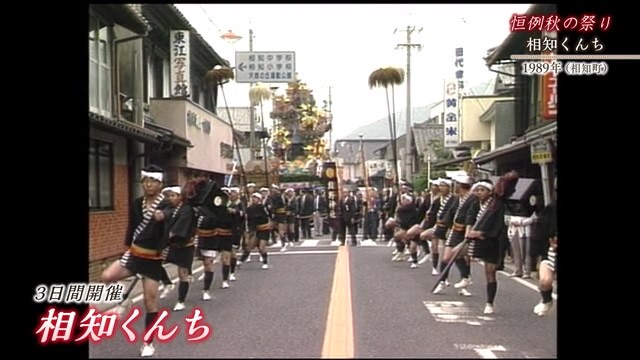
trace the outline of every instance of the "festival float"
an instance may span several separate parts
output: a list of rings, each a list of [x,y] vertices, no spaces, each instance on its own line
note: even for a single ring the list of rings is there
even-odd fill
[[[274,97],[271,117],[274,121],[274,126],[271,137],[271,144],[275,158],[279,164],[279,183],[296,188],[307,188],[320,184],[320,174],[323,161],[328,160],[327,144],[323,137],[331,128],[331,117],[327,110],[317,106],[311,90],[299,79],[288,84],[285,94]]]

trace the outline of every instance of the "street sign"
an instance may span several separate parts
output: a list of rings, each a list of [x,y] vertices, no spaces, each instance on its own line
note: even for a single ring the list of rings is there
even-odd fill
[[[295,52],[291,51],[269,52],[236,52],[235,63],[236,64],[235,73],[236,82],[241,83],[255,83],[259,82],[266,83],[287,83],[295,81]]]
[[[534,164],[544,164],[548,163],[553,162],[551,145],[549,141],[542,139],[544,140],[538,140],[532,143],[530,151],[531,153],[531,162]]]

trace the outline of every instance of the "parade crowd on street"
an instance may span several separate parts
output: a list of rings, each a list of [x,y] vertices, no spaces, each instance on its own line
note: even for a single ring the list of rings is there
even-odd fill
[[[187,307],[185,301],[191,285],[201,281],[202,301],[211,300],[211,289],[217,264],[221,263],[222,289],[230,288],[240,266],[251,262],[252,251],[258,250],[262,270],[269,270],[269,251],[285,251],[302,240],[330,234],[334,245],[357,246],[363,241],[386,241],[389,246],[395,246],[391,260],[396,262],[409,261],[408,269],[418,269],[430,261],[430,275],[439,277],[433,293],[438,294],[448,291],[453,264],[459,272],[459,280],[452,285],[461,296],[471,296],[472,284],[478,284],[484,277],[486,302],[483,314],[496,313],[494,303],[498,288],[496,272],[504,268],[504,259],[509,254],[515,266],[514,277],[530,278],[532,272],[537,272],[541,301],[533,310],[536,315],[545,316],[553,305],[552,293],[557,260],[556,206],[531,203],[527,213],[509,199],[515,190],[519,177],[515,172],[507,172],[495,182],[485,179],[474,180],[467,175],[429,180],[429,188],[418,194],[414,193],[412,184],[403,182],[399,189],[345,189],[335,205],[335,217],[328,217],[330,203],[321,188],[282,188],[276,185],[257,189],[255,184],[248,184],[244,187],[223,187],[202,175],[197,175],[183,185],[164,184],[164,169],[151,165],[141,172],[140,179],[144,195],[133,201],[125,243],[127,251],[102,273],[102,282],[112,283],[135,275],[142,283],[147,329],[153,324],[158,314],[158,299],[167,297],[176,288],[162,264],[168,262],[178,266],[177,294],[173,311],[182,311]],[[142,344],[141,356],[151,356],[156,352],[150,337]],[[194,260],[202,261],[205,270],[200,278],[194,279],[192,272]],[[472,282],[471,261],[481,261],[485,274],[475,274]]]

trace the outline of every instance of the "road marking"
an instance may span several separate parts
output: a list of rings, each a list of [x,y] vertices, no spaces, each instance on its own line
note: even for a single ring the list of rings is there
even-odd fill
[[[354,343],[353,324],[352,303],[350,277],[349,252],[349,247],[341,247],[336,258],[336,262],[331,295],[321,358],[354,358]]]
[[[511,278],[511,279],[537,292],[539,292],[538,286],[535,285],[524,279],[517,277],[516,277]],[[554,291],[554,293],[552,293],[552,298],[557,301],[557,295]],[[500,273],[506,276],[509,276],[509,274],[503,271],[500,271]]]
[[[317,246],[320,241],[321,240],[305,240],[301,243],[300,247],[313,247]]]
[[[499,271],[497,272],[523,285],[528,288],[537,292],[539,292],[538,286],[529,282],[524,279],[517,277],[515,277],[511,278],[509,273],[505,272],[507,271]],[[551,297],[555,300],[557,300],[557,293],[553,292]],[[485,262],[481,261],[476,262],[480,265],[484,267],[484,263]],[[555,285],[554,288],[555,290]]]
[[[437,322],[450,323],[459,323],[476,326],[480,326],[482,323],[495,320],[494,318],[487,316],[479,315],[480,310],[467,306],[463,301],[423,301],[423,303]]]
[[[290,251],[270,253],[269,252],[269,256],[280,255],[291,255],[310,254],[339,254],[339,250],[304,250],[300,251],[292,250]]]
[[[497,351],[506,351],[506,348],[500,345],[486,345],[482,344],[478,345],[472,344],[454,344],[454,348],[455,347],[460,350],[472,350],[476,352],[481,358],[488,359],[494,359],[499,358],[492,352]]]
[[[360,246],[366,246],[364,247],[371,246],[378,246],[378,244],[374,241],[369,239],[367,240],[363,240],[360,242]]]

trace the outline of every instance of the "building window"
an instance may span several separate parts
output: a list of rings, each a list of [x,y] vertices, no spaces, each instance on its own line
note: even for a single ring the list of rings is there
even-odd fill
[[[194,83],[192,86],[191,95],[191,99],[194,103],[199,104],[200,104],[200,86],[199,84],[194,82]]]
[[[89,210],[113,210],[114,176],[113,144],[93,139],[90,139],[89,150]]]
[[[150,87],[152,88],[151,97],[154,98],[164,98],[164,90],[165,84],[168,80],[164,78],[164,58],[154,53],[152,56],[151,64],[152,68],[151,72],[152,76],[150,79]]]
[[[111,103],[111,61],[110,57],[111,51],[110,47],[111,33],[111,28],[104,24],[96,16],[90,15],[89,36],[89,98],[90,96],[89,108],[92,112],[100,114],[104,116],[111,117],[112,104]]]

